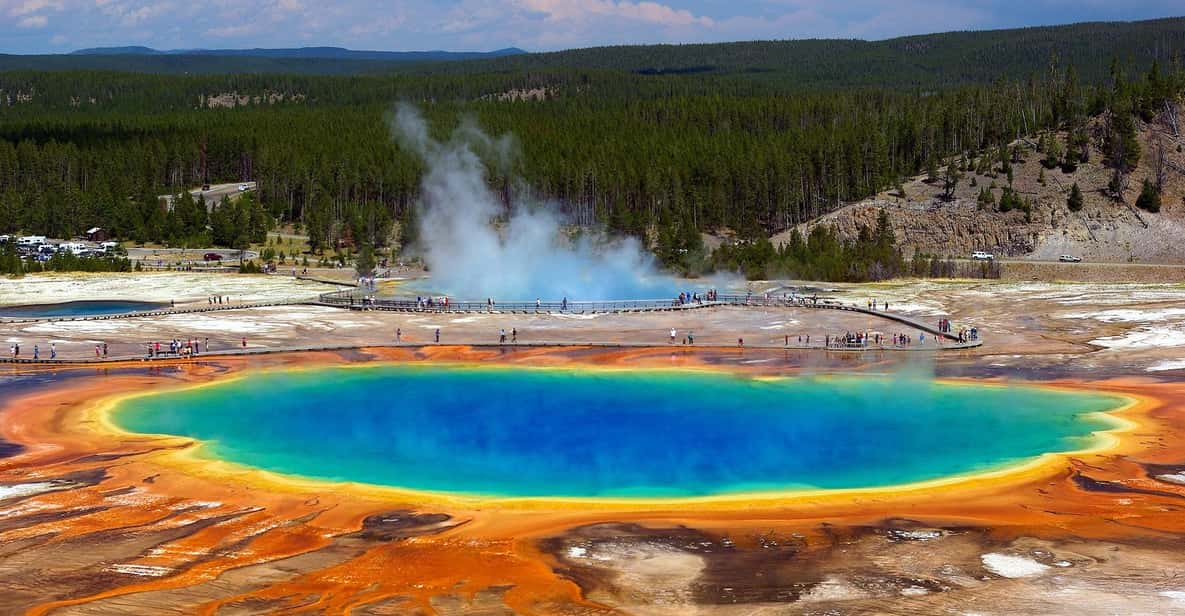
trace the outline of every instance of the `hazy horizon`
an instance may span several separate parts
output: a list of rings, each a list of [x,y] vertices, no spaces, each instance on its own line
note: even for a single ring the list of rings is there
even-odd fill
[[[960,30],[985,30],[1067,24],[1090,21],[1133,21],[1185,15],[1180,2],[1163,0],[1117,3],[1082,0],[899,1],[859,0],[842,4],[820,0],[764,0],[744,4],[719,0],[445,0],[428,4],[399,0],[382,4],[352,0],[328,6],[300,0],[200,0],[183,4],[170,0],[0,0],[0,27],[7,32],[0,54],[58,54],[87,48],[143,46],[161,50],[327,47],[382,51],[489,51],[513,47],[537,52],[608,45],[672,43],[704,43],[766,39],[847,38],[873,40]]]

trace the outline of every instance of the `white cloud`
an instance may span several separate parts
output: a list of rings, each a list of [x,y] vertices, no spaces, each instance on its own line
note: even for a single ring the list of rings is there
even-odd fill
[[[62,3],[57,0],[19,0],[21,1],[11,2],[11,6],[8,8],[7,13],[12,16],[17,17],[28,15],[46,10],[60,11],[63,7]]]
[[[48,18],[43,15],[31,15],[33,16],[24,17],[17,21],[17,26],[21,28],[28,29],[43,28],[48,25]]]
[[[522,6],[527,10],[545,15],[548,21],[585,21],[592,18],[605,17],[639,21],[664,26],[680,26],[697,25],[710,27],[714,24],[711,18],[696,15],[688,10],[673,8],[667,5],[649,1],[637,2],[606,0],[519,0]]]

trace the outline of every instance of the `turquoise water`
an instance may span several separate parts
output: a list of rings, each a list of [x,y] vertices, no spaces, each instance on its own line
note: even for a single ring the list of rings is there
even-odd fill
[[[36,318],[59,317],[88,316],[125,313],[158,309],[168,304],[151,302],[124,300],[86,300],[48,304],[44,304],[9,306],[0,306],[0,316],[15,318]]]
[[[752,491],[885,486],[992,468],[1049,452],[1078,449],[1091,443],[1091,433],[1111,425],[1093,412],[1118,407],[1118,398],[1020,387],[949,386],[922,379],[860,378],[755,380],[726,374],[699,372],[566,370],[390,365],[253,374],[242,380],[127,400],[113,415],[116,424],[130,431],[188,436],[204,441],[203,455],[288,474],[434,491],[499,496],[698,496]]]

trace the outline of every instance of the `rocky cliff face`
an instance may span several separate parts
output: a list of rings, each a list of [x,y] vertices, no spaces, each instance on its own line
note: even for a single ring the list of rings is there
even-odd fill
[[[861,227],[874,228],[881,209],[888,212],[898,241],[905,249],[908,256],[917,251],[928,254],[963,256],[977,250],[985,250],[999,255],[1016,256],[1031,253],[1040,240],[1045,225],[1038,223],[1027,223],[1023,212],[1015,211],[1004,214],[979,209],[974,202],[957,199],[950,202],[935,200],[921,203],[903,200],[872,200],[847,207],[802,226],[801,231],[807,233],[815,225],[829,225],[843,238],[854,238]],[[774,241],[784,240],[785,236],[780,236]]]
[[[1031,213],[1015,210],[1000,213],[995,206],[979,205],[978,192],[987,187],[997,203],[1008,181],[1003,174],[978,175],[968,171],[950,200],[943,199],[941,187],[917,177],[903,185],[904,196],[889,190],[865,201],[854,203],[799,227],[804,234],[817,225],[830,225],[844,238],[854,238],[861,226],[874,227],[880,210],[888,211],[898,239],[908,257],[915,252],[958,257],[983,249],[999,256],[1053,259],[1065,253],[1096,261],[1185,263],[1185,138],[1171,122],[1161,118],[1140,127],[1142,153],[1140,166],[1129,175],[1128,187],[1120,202],[1105,192],[1113,171],[1104,165],[1097,146],[1090,149],[1090,161],[1081,165],[1072,173],[1043,167],[1033,139],[1021,140],[1022,160],[1014,164],[1012,187],[1019,196],[1031,203]],[[1157,162],[1162,159],[1163,184],[1162,209],[1156,214],[1140,211],[1133,207],[1144,178],[1155,178]],[[1084,209],[1071,212],[1066,203],[1072,185],[1077,182],[1084,196]],[[789,231],[773,236],[774,245],[788,240]]]

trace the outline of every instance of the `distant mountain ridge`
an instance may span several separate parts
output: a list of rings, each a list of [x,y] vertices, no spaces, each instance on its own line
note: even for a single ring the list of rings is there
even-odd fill
[[[1141,71],[1157,60],[1165,67],[1185,48],[1185,16],[1130,22],[1094,22],[997,30],[944,32],[870,41],[855,39],[804,39],[709,43],[607,46],[548,52],[525,52],[514,47],[487,52],[411,51],[364,51],[333,47],[262,49],[183,49],[163,51],[137,46],[85,49],[69,54],[35,55],[0,55],[0,71],[114,71],[132,73],[208,75],[229,74],[260,74],[421,76],[517,75],[534,78],[544,73],[580,71],[627,73],[660,79],[727,79],[746,82],[750,91],[772,88],[779,91],[858,86],[929,88],[1023,79],[1048,72],[1052,63],[1077,66],[1081,81],[1094,84],[1106,78],[1112,58]]]
[[[218,56],[272,58],[364,60],[393,62],[413,62],[463,60],[501,57],[528,53],[522,49],[511,47],[485,52],[433,50],[419,51],[396,51],[352,50],[347,48],[326,46],[291,48],[211,49],[187,49],[159,50],[142,46],[121,46],[117,47],[99,47],[76,50],[67,55],[80,56],[111,56],[128,55],[151,56]]]

